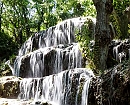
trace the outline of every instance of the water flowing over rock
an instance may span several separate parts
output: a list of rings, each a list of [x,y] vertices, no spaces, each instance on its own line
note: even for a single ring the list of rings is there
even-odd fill
[[[78,44],[75,40],[75,35],[80,35],[82,26],[91,19],[95,24],[95,19],[88,17],[84,17],[80,18],[69,19],[62,22],[55,26],[51,27],[44,31],[38,32],[29,38],[23,45],[19,51],[19,53],[14,63],[14,68],[10,64],[13,75],[18,76],[17,78],[13,76],[0,79],[0,98],[0,105],[6,104],[11,105],[15,105],[13,104],[20,105],[129,105],[130,103],[130,60],[129,62],[130,54],[130,40],[123,40],[125,41],[117,40],[113,40],[110,45],[108,55],[109,53],[107,65],[110,69],[104,70],[104,74],[98,76],[94,76],[93,72],[88,69],[82,68],[82,55]],[[94,42],[95,41],[91,41],[90,45],[93,51]],[[7,98],[16,98],[18,95],[18,99],[4,99]],[[5,62],[8,64],[9,66],[9,62]],[[9,74],[6,75],[10,75],[10,71]]]
[[[14,64],[14,68],[12,71],[13,75],[23,78],[20,83],[20,90],[19,99],[28,100],[32,99],[35,102],[31,104],[40,104],[45,101],[50,103],[53,105],[87,105],[87,101],[89,84],[91,79],[94,75],[92,71],[87,69],[82,68],[82,55],[80,51],[80,48],[78,43],[76,43],[75,37],[76,35],[80,35],[82,27],[83,26],[85,22],[89,22],[91,20],[93,23],[93,28],[95,23],[95,19],[90,17],[82,17],[80,18],[74,18],[66,20],[56,25],[51,27],[46,30],[39,32],[36,33],[27,40],[22,46],[19,51],[19,53],[15,60]]]
[[[19,51],[19,53],[14,63],[14,66],[13,75],[17,76],[26,77],[41,77],[47,75],[53,74],[54,73],[58,73],[64,70],[82,67],[82,63],[81,65],[82,60],[82,56],[80,52],[79,47],[75,40],[75,35],[79,34],[81,30],[82,27],[86,21],[90,21],[90,20],[94,23],[95,23],[95,19],[91,17],[84,17],[80,18],[74,18],[66,20],[60,23],[55,26],[48,28],[47,30],[36,33],[27,40],[23,45]],[[23,72],[24,74],[24,75],[22,74]]]
[[[87,100],[89,84],[92,77],[94,77],[93,71],[81,68],[77,68],[79,69],[75,69],[64,71],[60,73],[41,78],[27,78],[23,79],[21,83],[20,84],[20,90],[21,92],[19,96],[22,99],[30,99],[46,101],[53,101],[51,102],[56,104],[54,105],[87,105]]]
[[[108,56],[108,60],[107,64],[108,68],[113,67],[113,66],[118,64],[119,63],[123,62],[124,60],[128,60],[130,57],[130,39],[126,39],[124,40],[113,40],[110,45],[109,48]]]
[[[129,54],[130,44],[130,40],[128,39],[122,41],[118,40],[115,41],[113,40],[114,45],[113,50],[113,54],[116,60],[120,62],[121,62],[123,58],[129,58],[130,57]]]
[[[17,57],[16,62],[15,60],[15,65],[16,65],[14,69],[15,69],[14,73],[16,76],[25,77],[41,77],[49,75],[58,73],[64,70],[76,68],[78,68],[82,67],[81,61],[82,63],[82,57],[81,53],[79,49],[79,45],[76,43],[74,43],[68,46],[67,47],[63,45],[59,45],[57,48],[51,47],[40,48],[40,49],[34,51],[23,56]]]
[[[91,20],[93,23],[94,24],[96,23],[96,19],[91,17],[81,17],[77,18],[74,18],[66,20],[60,23],[55,26],[53,26],[44,31],[39,32],[35,33],[36,34],[32,36],[24,43],[19,51],[18,57],[19,56],[21,56],[33,51],[40,48],[48,47],[52,46],[56,46],[60,44],[64,44],[64,45],[73,43],[74,41],[75,43],[75,34],[81,33],[81,29],[85,22],[87,22]]]

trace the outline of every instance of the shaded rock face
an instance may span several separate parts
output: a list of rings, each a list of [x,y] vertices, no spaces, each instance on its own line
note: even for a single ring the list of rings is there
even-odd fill
[[[93,78],[90,84],[91,84],[89,88],[89,94],[88,101],[88,105],[103,105],[101,104],[106,105],[130,105],[130,75],[129,71],[130,71],[129,63],[122,63],[124,64],[120,64],[114,67],[114,68],[107,71],[106,72],[103,76],[99,77]]]
[[[0,80],[0,97],[5,98],[17,98],[19,93],[19,90],[20,78],[19,78],[12,76],[4,76],[6,77],[1,77]]]

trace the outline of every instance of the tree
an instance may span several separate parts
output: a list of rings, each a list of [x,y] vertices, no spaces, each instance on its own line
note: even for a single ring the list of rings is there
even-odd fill
[[[2,26],[3,24],[3,27],[4,31],[14,38],[15,42],[21,45],[25,40],[25,37],[29,37],[30,35],[30,28],[29,13],[30,15],[29,11],[30,13],[29,8],[29,4],[28,0],[18,1],[20,0],[14,1],[16,0],[2,0],[2,2],[4,6],[3,11],[4,11],[2,15],[3,22]]]
[[[110,47],[108,47],[112,39],[112,38],[109,26],[109,17],[113,10],[113,5],[112,7],[113,0],[93,0],[94,4],[96,8],[97,14],[96,20],[97,20],[96,24],[95,37],[94,55],[94,62],[96,69],[101,70],[102,73],[103,71],[106,67],[106,63],[108,54],[108,48]]]

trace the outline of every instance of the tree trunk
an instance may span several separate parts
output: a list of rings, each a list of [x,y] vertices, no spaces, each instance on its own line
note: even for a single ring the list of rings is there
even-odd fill
[[[108,53],[108,48],[110,47],[108,47],[112,39],[110,30],[109,25],[109,17],[113,9],[112,2],[114,1],[110,0],[93,0],[95,6],[97,11],[97,15],[96,20],[97,20],[96,24],[95,35],[95,41],[94,56],[94,62],[96,69],[101,71],[102,73],[106,68],[106,64]]]

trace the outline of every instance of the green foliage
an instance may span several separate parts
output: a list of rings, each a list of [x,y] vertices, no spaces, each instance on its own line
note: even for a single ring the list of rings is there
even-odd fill
[[[119,22],[117,17],[115,16],[117,16],[115,12],[115,15],[111,15],[110,18],[112,23],[114,27],[115,33],[116,31],[116,36],[113,37],[116,39],[120,38],[121,34],[122,36],[121,31],[119,26]]]
[[[91,65],[89,65],[91,69],[91,67],[93,62],[92,61],[93,57],[93,53],[91,48],[90,47],[90,41],[94,39],[93,38],[94,25],[91,19],[87,19],[85,23],[82,27],[80,32],[82,33],[77,33],[76,40],[77,38],[77,40],[80,44],[81,49],[83,56],[84,61],[85,63],[89,63]],[[83,65],[86,66],[86,64]]]
[[[119,16],[119,17],[123,15],[123,13],[128,6],[130,5],[130,1],[128,0],[113,0],[113,4],[114,8],[116,11],[116,12]]]
[[[4,60],[0,62],[0,72],[5,70],[6,66],[5,64],[6,60],[5,58]]]
[[[1,32],[0,35],[0,61],[3,61],[3,59],[9,59],[9,55],[10,56],[17,51],[17,45],[13,40],[11,36],[10,38],[10,36],[6,34]]]
[[[2,28],[4,31],[5,32],[9,35],[13,37],[14,37],[15,42],[20,45],[31,35],[29,35],[30,31],[30,27],[29,14],[30,16],[29,11],[29,4],[28,0],[21,0],[23,1],[16,0],[18,1],[12,0],[4,0],[2,1],[4,5],[3,11],[5,12],[2,12]],[[25,37],[26,35],[26,39]]]
[[[62,21],[63,20],[74,17],[85,16],[94,16],[94,18],[96,14],[96,10],[93,4],[92,0],[80,0],[82,1],[76,0],[57,0],[56,9],[56,13],[59,17],[59,19],[60,17]]]
[[[111,22],[113,23],[116,33],[116,34],[115,38],[122,39],[129,38],[130,32],[129,34],[129,30],[130,28],[128,27],[129,25],[129,20],[130,22],[129,17],[130,17],[128,13],[130,13],[130,9],[129,11],[125,10],[130,6],[130,4],[129,0],[114,0],[113,3],[114,9],[113,13],[111,17]]]

